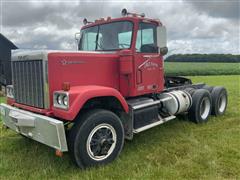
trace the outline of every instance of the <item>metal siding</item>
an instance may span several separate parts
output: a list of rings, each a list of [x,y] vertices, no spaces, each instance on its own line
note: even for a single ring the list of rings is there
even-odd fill
[[[0,72],[0,84],[4,85],[8,85],[12,84],[11,64],[11,50],[13,49],[17,49],[17,47],[10,41],[0,33],[0,62],[3,69],[3,72]]]

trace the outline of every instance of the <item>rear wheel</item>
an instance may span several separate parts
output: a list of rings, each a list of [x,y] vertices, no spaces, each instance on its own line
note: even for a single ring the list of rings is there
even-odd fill
[[[79,167],[83,168],[91,166],[95,166],[108,163],[114,160],[120,153],[122,149],[124,142],[124,132],[122,124],[119,118],[113,113],[109,111],[103,110],[93,110],[84,115],[82,119],[75,124],[71,130],[69,136],[69,147],[70,155]]]
[[[211,94],[212,100],[212,115],[217,115],[215,116],[222,115],[223,115],[226,110],[227,106],[227,99],[228,101],[227,93],[226,89],[223,87],[218,86],[214,87]]]
[[[209,91],[209,93],[211,93],[214,87],[212,86],[205,85],[201,88],[204,89],[205,89]]]
[[[211,98],[210,94],[207,90],[203,89],[199,89],[195,91],[192,97],[193,103],[189,111],[189,113],[188,115],[190,120],[196,123],[208,122],[208,118],[211,112]]]

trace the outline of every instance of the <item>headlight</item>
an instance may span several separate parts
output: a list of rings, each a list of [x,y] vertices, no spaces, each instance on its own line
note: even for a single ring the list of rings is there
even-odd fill
[[[61,102],[63,102],[62,95],[57,95],[57,99],[56,99],[58,104],[60,105],[64,104]]]
[[[66,95],[64,95],[62,99],[63,100],[63,104],[66,106],[68,106],[68,96]]]
[[[8,85],[6,88],[7,97],[12,98],[14,98],[14,94],[13,85]]]
[[[69,107],[69,96],[68,92],[62,91],[58,91],[54,92],[53,100],[54,104],[54,108],[55,107],[63,109],[68,109]]]

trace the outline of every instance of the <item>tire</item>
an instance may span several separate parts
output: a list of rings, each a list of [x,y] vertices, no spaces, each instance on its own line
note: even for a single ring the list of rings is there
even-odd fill
[[[211,94],[212,100],[212,110],[211,114],[216,116],[223,115],[225,112],[226,111],[228,98],[226,89],[223,87],[217,86],[215,87],[214,87]]]
[[[188,116],[190,120],[196,123],[200,123],[207,122],[208,120],[208,118],[211,112],[211,96],[209,92],[207,90],[203,89],[199,89],[195,91],[192,97],[193,104],[189,110]]]
[[[208,92],[211,93],[213,89],[213,86],[204,85],[202,88],[203,89],[210,91]]]
[[[197,89],[191,88],[187,88],[183,90],[187,92],[192,96],[193,95],[196,90]]]
[[[88,112],[77,122],[74,125],[70,131],[68,139],[69,151],[71,157],[77,165],[78,167],[83,168],[105,164],[111,162],[118,157],[123,147],[124,141],[124,131],[123,126],[119,118],[113,112],[99,109],[97,110],[93,110]]]

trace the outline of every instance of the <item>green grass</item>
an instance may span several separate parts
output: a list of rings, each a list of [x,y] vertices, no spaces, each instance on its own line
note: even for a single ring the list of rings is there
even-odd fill
[[[226,114],[220,117],[211,117],[209,123],[198,125],[179,118],[134,136],[133,141],[126,141],[124,148],[118,159],[109,165],[85,170],[80,170],[74,166],[66,152],[62,158],[59,158],[54,155],[54,150],[45,146],[22,137],[11,131],[0,128],[0,179],[125,179],[206,179],[240,179],[240,116],[239,112],[240,94],[240,76],[201,76],[192,78],[194,82],[205,82],[211,85],[222,85],[227,88],[229,96],[229,105]],[[0,121],[0,127],[2,126]]]
[[[206,75],[220,75],[218,74],[225,75],[240,75],[240,63],[203,63],[185,62],[165,62],[165,71],[167,75],[174,75],[187,76]]]

